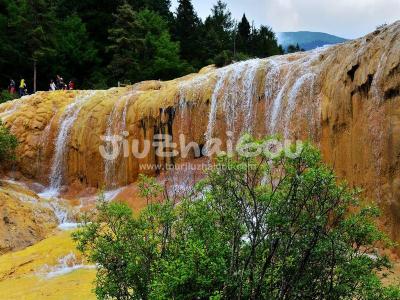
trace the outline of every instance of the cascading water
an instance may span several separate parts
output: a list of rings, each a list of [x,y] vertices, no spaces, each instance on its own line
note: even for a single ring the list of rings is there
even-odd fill
[[[51,169],[50,178],[50,185],[48,190],[45,194],[49,197],[58,195],[60,189],[63,181],[64,172],[66,155],[66,151],[69,139],[69,134],[72,127],[79,115],[79,113],[85,103],[88,102],[95,92],[92,91],[83,93],[76,97],[75,101],[67,106],[62,116],[57,137],[55,141],[55,153]]]
[[[178,109],[180,112],[181,121],[180,124],[180,133],[184,132],[183,131],[183,125],[184,127],[183,121],[185,117],[185,113],[187,113],[188,108],[188,104],[187,99],[189,98],[189,94],[196,99],[202,90],[203,85],[209,80],[209,76],[206,74],[201,75],[195,78],[187,80],[180,82],[178,89],[179,91],[178,97],[179,101],[178,104]]]
[[[244,121],[244,127],[242,131],[249,132],[251,133],[253,128],[253,124],[254,104],[257,83],[256,80],[256,75],[261,66],[261,60],[253,60],[249,61],[249,65],[243,79],[243,86],[245,93],[244,101],[242,101],[242,110],[245,114]]]
[[[207,129],[207,130],[205,135],[206,139],[207,144],[212,138],[216,121],[217,112],[218,104],[218,97],[220,93],[223,88],[226,77],[230,70],[228,67],[224,67],[226,68],[219,69],[217,72],[217,81],[215,85],[214,90],[211,97],[211,104],[209,114]]]
[[[107,126],[105,135],[109,137],[117,135],[122,135],[126,129],[127,113],[131,98],[136,92],[135,90],[127,92],[129,93],[119,98],[114,104],[110,114],[107,120]],[[116,173],[116,161],[112,160],[104,159],[104,178],[106,185],[106,189],[112,189],[117,186]],[[111,143],[107,143],[106,147],[106,151],[111,154],[112,148]]]
[[[286,138],[288,138],[289,132],[289,125],[296,105],[296,101],[298,97],[302,90],[306,89],[305,93],[309,92],[309,100],[313,100],[312,98],[314,94],[313,91],[314,90],[315,74],[311,73],[307,73],[299,77],[295,83],[290,90],[288,95],[287,106],[284,119],[285,126],[284,127],[284,134]]]
[[[309,104],[315,103],[320,100],[314,99],[315,95],[315,87],[318,70],[312,66],[329,47],[328,46],[315,49],[305,54],[296,54],[296,59],[289,60],[290,56],[284,56],[269,59],[269,68],[267,68],[266,77],[265,94],[267,109],[266,113],[267,127],[267,131],[271,134],[276,133],[280,131],[284,133],[285,137],[289,136],[290,132],[289,128],[292,117],[298,105],[297,99],[302,99]],[[313,122],[313,119],[319,115],[316,110],[312,115],[308,114],[308,122]],[[298,111],[302,111],[301,107]],[[317,106],[314,104],[313,107]]]
[[[226,76],[224,89],[220,99],[224,113],[225,117],[225,121],[227,128],[227,130],[234,133],[238,113],[238,105],[240,102],[240,96],[243,91],[243,88],[240,83],[241,78],[247,67],[247,62],[240,62],[227,67],[230,70]]]
[[[79,269],[94,269],[97,267],[94,265],[85,265],[82,259],[78,259],[74,253],[71,252],[66,255],[58,259],[58,264],[54,266],[45,265],[40,268],[36,273],[40,276],[46,279],[49,279],[67,274]]]
[[[40,140],[40,146],[37,151],[38,151],[36,163],[36,172],[40,172],[41,170],[41,164],[44,158],[44,152],[49,142],[49,137],[53,121],[54,121],[56,114],[55,112],[52,118],[51,118],[49,122],[44,129],[41,135]]]
[[[225,116],[225,121],[227,130],[232,132],[236,131],[237,120],[240,113],[242,113],[244,109],[248,109],[244,118],[244,126],[242,127],[242,131],[247,131],[251,129],[251,120],[253,108],[253,102],[255,94],[254,90],[256,85],[256,74],[261,65],[261,60],[257,59],[236,63],[217,70],[217,78],[211,98],[211,105],[209,115],[207,130],[205,135],[207,143],[212,139],[214,131],[218,107],[218,101],[222,102],[222,106]]]

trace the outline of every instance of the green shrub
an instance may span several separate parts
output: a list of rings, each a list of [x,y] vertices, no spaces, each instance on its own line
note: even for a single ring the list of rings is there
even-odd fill
[[[214,63],[216,67],[222,67],[232,63],[233,57],[233,53],[229,50],[225,50],[220,53],[221,54],[216,55],[214,59]]]
[[[8,161],[11,160],[15,159],[15,150],[18,144],[18,141],[16,137],[10,133],[9,129],[3,124],[1,120],[0,121],[0,162]]]
[[[9,93],[8,90],[4,90],[0,92],[0,104],[5,102],[13,100],[19,97],[18,94],[14,93],[14,94]]]
[[[87,219],[85,224],[74,236],[80,250],[86,254],[91,261],[98,264],[96,294],[99,299],[369,299],[399,299],[399,287],[384,287],[376,272],[391,267],[388,259],[377,251],[377,245],[391,245],[385,235],[376,228],[374,221],[379,212],[375,207],[360,206],[358,198],[359,191],[350,190],[346,184],[338,184],[335,174],[321,162],[320,152],[310,145],[305,145],[299,156],[294,158],[285,157],[284,153],[274,159],[263,153],[258,158],[220,156],[217,161],[217,167],[210,171],[207,177],[182,199],[171,199],[152,178],[142,177],[139,182],[140,194],[147,199],[148,206],[136,217],[125,204],[100,202],[97,214]],[[247,138],[246,144],[264,142]],[[164,201],[159,201],[162,194]]]

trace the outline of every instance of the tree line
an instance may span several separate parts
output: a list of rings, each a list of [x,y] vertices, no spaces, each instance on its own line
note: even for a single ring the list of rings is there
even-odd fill
[[[0,0],[0,84],[4,89],[12,77],[17,81],[24,77],[32,90],[34,67],[37,71],[38,89],[48,89],[49,80],[59,74],[68,80],[73,79],[79,88],[104,88],[117,85],[118,82],[130,83],[150,79],[169,79],[195,71],[206,65],[214,63],[219,67],[235,61],[252,57],[266,57],[283,52],[271,28],[263,25],[257,28],[251,24],[245,15],[238,23],[232,16],[226,4],[220,0],[211,8],[210,15],[203,21],[197,14],[190,0],[179,0],[177,10],[172,13],[170,0],[118,0],[114,1],[45,0]]]

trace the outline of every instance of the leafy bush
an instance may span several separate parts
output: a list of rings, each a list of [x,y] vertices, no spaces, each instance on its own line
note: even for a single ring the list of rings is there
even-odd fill
[[[13,100],[17,98],[18,98],[18,94],[12,94],[8,92],[10,91],[6,90],[2,90],[4,91],[1,91],[0,96],[0,103],[2,103]]]
[[[161,188],[154,179],[142,177],[139,182],[140,194],[148,200],[148,207],[135,217],[125,204],[100,201],[97,214],[87,219],[85,224],[74,236],[80,250],[98,265],[96,292],[98,299],[399,299],[400,293],[398,287],[384,287],[375,271],[391,267],[389,261],[376,250],[376,245],[390,244],[384,234],[378,230],[374,223],[379,211],[373,207],[361,207],[358,200],[359,191],[350,190],[345,183],[338,184],[334,173],[321,162],[319,151],[307,144],[297,158],[289,158],[282,154],[274,159],[263,153],[257,158],[222,156],[218,157],[216,166],[194,190],[182,199],[171,199],[165,191],[160,202]],[[263,142],[248,138],[246,144]]]
[[[3,124],[1,120],[0,121],[0,162],[2,162],[10,160],[15,159],[15,150],[18,144],[18,141],[16,137],[10,133],[9,129]]]
[[[230,64],[236,62],[247,60],[251,58],[250,56],[244,53],[239,52],[234,55],[231,51],[227,50],[222,52],[214,58],[214,63],[216,67],[222,67]]]
[[[222,67],[227,65],[231,63],[233,58],[233,54],[232,51],[228,50],[225,50],[220,53],[221,54],[216,55],[214,59],[214,63],[216,66],[217,67]]]

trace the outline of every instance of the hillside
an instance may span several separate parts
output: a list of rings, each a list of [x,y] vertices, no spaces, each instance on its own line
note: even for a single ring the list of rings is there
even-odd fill
[[[306,50],[309,50],[324,46],[325,45],[329,45],[341,43],[348,40],[337,36],[321,32],[299,31],[297,32],[281,32],[277,33],[278,43],[282,45],[286,49],[290,45],[294,45],[299,44],[300,47]]]

